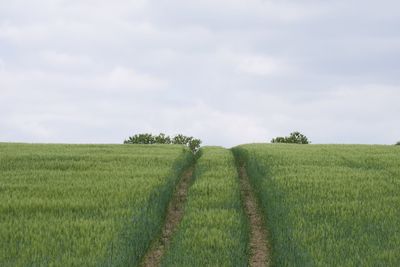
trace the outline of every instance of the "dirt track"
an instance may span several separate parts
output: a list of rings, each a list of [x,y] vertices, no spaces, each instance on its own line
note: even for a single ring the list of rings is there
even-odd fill
[[[238,170],[239,172],[241,191],[244,203],[245,211],[249,219],[250,227],[250,258],[249,265],[254,267],[265,266],[270,266],[270,252],[269,245],[267,241],[267,235],[259,208],[244,165],[243,163],[240,163]]]
[[[187,197],[188,190],[192,178],[194,167],[192,166],[184,172],[175,191],[171,201],[168,206],[166,218],[164,226],[162,232],[161,237],[152,244],[149,250],[144,257],[141,266],[146,267],[150,267],[159,266],[162,258],[167,248],[171,241],[174,232],[182,219],[184,212],[184,207]]]

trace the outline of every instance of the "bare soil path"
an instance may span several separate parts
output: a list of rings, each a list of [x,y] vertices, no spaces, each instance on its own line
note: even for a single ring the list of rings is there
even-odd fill
[[[264,224],[260,210],[252,187],[250,183],[244,163],[239,162],[238,167],[240,184],[241,188],[241,192],[243,199],[244,203],[245,211],[249,219],[250,227],[250,257],[249,266],[256,267],[267,266],[271,266],[270,257],[270,247],[267,241],[268,236]]]
[[[188,189],[190,185],[194,170],[194,166],[190,166],[182,175],[181,179],[178,184],[176,188],[173,196],[170,202],[168,207],[167,212],[165,223],[160,238],[153,242],[149,250],[143,258],[141,266],[144,267],[150,267],[159,266],[162,258],[167,248],[171,241],[173,235],[177,227],[182,219],[184,212],[184,208],[187,198]]]

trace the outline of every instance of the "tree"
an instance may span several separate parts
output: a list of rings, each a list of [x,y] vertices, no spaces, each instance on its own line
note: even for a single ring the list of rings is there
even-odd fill
[[[201,143],[201,139],[196,139],[193,137],[183,136],[185,135],[179,134],[177,135],[172,138],[171,137],[164,134],[165,133],[161,133],[158,135],[153,135],[148,133],[145,133],[141,134],[137,134],[128,138],[128,139],[124,141],[124,144],[175,144],[184,145],[188,147],[193,153],[197,152],[200,147]]]
[[[179,134],[174,137],[173,136],[172,143],[175,144],[181,144],[186,145],[194,138],[192,137],[188,137],[181,134]]]
[[[399,141],[394,145],[400,145],[400,141]]]
[[[188,146],[193,152],[197,152],[197,151],[200,147],[201,143],[202,143],[200,139],[196,139],[193,137],[185,136],[181,134],[178,134],[172,138],[172,143],[175,144],[180,144]]]
[[[124,144],[154,144],[156,141],[152,134],[146,133],[142,134],[137,134],[128,138],[128,139],[124,141]]]
[[[286,137],[277,137],[272,139],[271,142],[272,143],[283,143],[302,144],[307,144],[311,143],[306,136],[302,134],[299,132],[295,131],[295,132],[290,133],[290,135]]]
[[[170,137],[165,135],[164,133],[160,133],[159,135],[154,137],[155,141],[155,143],[160,144],[171,144],[171,142],[172,142]]]
[[[202,143],[200,139],[191,139],[188,144],[189,149],[194,152],[197,152],[200,147],[201,143]]]

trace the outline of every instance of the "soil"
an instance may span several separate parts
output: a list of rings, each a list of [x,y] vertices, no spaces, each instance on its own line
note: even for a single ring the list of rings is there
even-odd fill
[[[181,178],[176,188],[173,196],[169,204],[167,211],[165,223],[160,238],[154,241],[149,250],[144,257],[141,266],[146,267],[160,266],[161,260],[171,241],[172,237],[184,214],[184,207],[187,199],[187,195],[193,174],[194,167],[192,166],[183,173]]]
[[[270,247],[267,241],[268,236],[264,224],[263,218],[261,213],[252,187],[249,180],[245,167],[242,162],[239,167],[239,175],[241,188],[241,192],[244,203],[245,211],[249,219],[250,227],[250,258],[249,265],[253,267],[266,266],[271,266],[270,257]]]

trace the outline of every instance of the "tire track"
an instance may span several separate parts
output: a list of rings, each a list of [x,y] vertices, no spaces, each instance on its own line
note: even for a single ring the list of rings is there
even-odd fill
[[[249,219],[250,227],[250,255],[249,266],[256,267],[267,266],[271,266],[270,257],[270,248],[269,244],[267,240],[268,236],[264,224],[260,210],[252,187],[249,180],[245,166],[243,162],[238,162],[239,181],[240,181],[241,192],[246,215]]]
[[[181,178],[176,188],[173,196],[168,206],[167,210],[166,219],[163,227],[161,236],[156,240],[154,241],[149,250],[144,257],[140,266],[145,267],[149,267],[160,266],[161,260],[171,241],[172,237],[184,214],[184,207],[187,199],[187,195],[189,187],[191,183],[192,178],[194,169],[194,164],[183,173]]]

